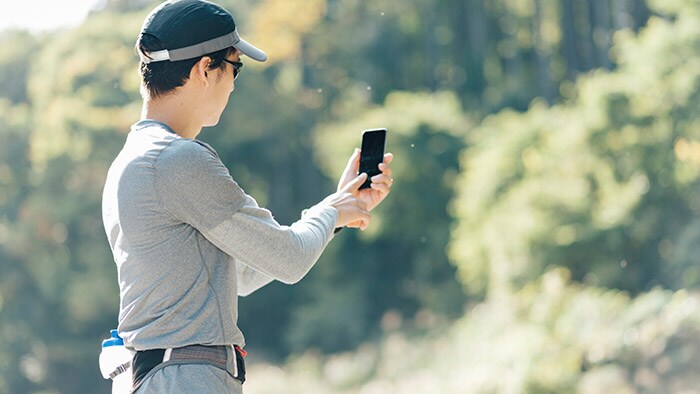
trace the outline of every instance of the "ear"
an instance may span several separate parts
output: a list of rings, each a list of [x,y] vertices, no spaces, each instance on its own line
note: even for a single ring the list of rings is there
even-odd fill
[[[190,80],[195,81],[202,84],[206,87],[208,87],[210,83],[208,76],[209,69],[209,65],[212,59],[206,56],[200,59],[192,68],[190,72]]]

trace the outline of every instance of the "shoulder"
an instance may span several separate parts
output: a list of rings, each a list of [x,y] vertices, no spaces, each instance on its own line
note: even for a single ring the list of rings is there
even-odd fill
[[[223,164],[214,150],[208,145],[199,141],[187,139],[178,139],[171,142],[162,152],[155,166],[156,170],[155,183],[161,202],[173,215],[190,223],[198,223],[207,226],[217,221],[216,217],[227,210],[237,211],[246,201],[246,194],[232,178],[228,170]],[[208,224],[202,224],[205,220]]]
[[[219,159],[218,155],[212,147],[205,143],[195,140],[182,138],[178,138],[170,142],[161,153],[159,160],[170,162],[175,162],[193,160],[207,160],[213,158]]]
[[[162,172],[167,172],[172,171],[189,173],[201,171],[221,170],[223,166],[219,157],[215,150],[207,144],[200,141],[188,139],[177,139],[170,142],[168,146],[162,150],[156,163],[157,169]]]
[[[171,142],[161,153],[155,164],[156,172],[156,182],[162,187],[168,189],[174,187],[181,191],[190,190],[197,195],[205,191],[216,193],[219,192],[236,195],[245,193],[232,178],[228,170],[212,147],[200,141],[188,139],[178,139]]]

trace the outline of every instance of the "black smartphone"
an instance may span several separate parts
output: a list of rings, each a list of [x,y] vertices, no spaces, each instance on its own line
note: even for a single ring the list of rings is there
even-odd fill
[[[384,161],[384,154],[387,129],[382,128],[380,129],[371,129],[363,131],[360,160],[359,173],[368,173],[368,178],[360,187],[360,189],[369,188],[371,183],[371,177],[382,173],[377,166]]]

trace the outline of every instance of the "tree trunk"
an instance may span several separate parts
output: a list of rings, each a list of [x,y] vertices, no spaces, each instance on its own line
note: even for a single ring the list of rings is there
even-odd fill
[[[608,1],[603,2],[599,1],[591,1],[589,4],[589,11],[591,18],[591,38],[593,45],[597,66],[609,69],[613,67],[608,54],[611,44],[612,27],[610,13],[610,5]]]
[[[534,0],[535,10],[534,19],[532,24],[533,36],[533,50],[535,57],[536,68],[534,72],[536,75],[538,89],[539,93],[548,103],[552,103],[554,99],[554,93],[552,87],[552,80],[550,72],[551,56],[548,52],[548,48],[546,48],[541,32],[543,21],[542,7],[541,0]]]
[[[561,28],[562,33],[561,52],[566,62],[566,78],[573,80],[576,74],[581,71],[582,67],[578,51],[577,50],[577,35],[575,27],[575,17],[573,0],[564,0],[562,3]]]

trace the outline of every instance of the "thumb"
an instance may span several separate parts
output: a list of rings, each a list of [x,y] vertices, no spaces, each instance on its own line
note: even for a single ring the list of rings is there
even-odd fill
[[[337,190],[340,191],[351,179],[355,177],[358,172],[359,168],[359,162],[360,150],[356,147],[354,151],[349,159],[339,181]]]
[[[353,179],[344,186],[342,190],[343,192],[347,192],[353,194],[355,194],[358,190],[360,186],[364,183],[367,178],[368,175],[366,173],[362,173]]]
[[[354,173],[358,173],[359,169],[360,160],[360,149],[356,148],[355,149],[350,159],[349,166],[353,172]]]
[[[359,162],[360,150],[361,149],[355,148],[352,155],[350,157],[346,166],[346,168],[354,169],[356,174],[359,167]]]

